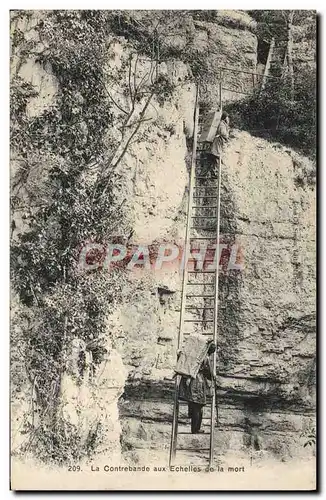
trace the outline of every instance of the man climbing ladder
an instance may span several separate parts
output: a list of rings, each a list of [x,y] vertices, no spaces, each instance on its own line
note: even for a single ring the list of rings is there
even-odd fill
[[[225,145],[229,141],[230,127],[230,122],[228,113],[220,108],[221,109],[209,113],[203,125],[203,129],[199,138],[198,141],[202,146],[200,159],[202,168],[208,174],[217,176],[218,172],[218,162]]]
[[[203,176],[203,170],[206,166],[201,156],[197,156],[197,143],[199,108],[198,104],[199,91],[197,87],[194,123],[194,134],[190,180],[186,231],[185,240],[185,255],[189,256],[194,243],[198,240],[214,241],[216,246],[216,255],[219,255],[220,200],[221,170],[221,159],[220,154],[216,157],[217,167],[216,178]],[[215,379],[216,367],[217,326],[218,306],[218,261],[213,268],[197,267],[188,270],[188,266],[184,265],[181,298],[180,319],[178,341],[178,351],[181,350],[184,338],[200,332],[214,349],[211,348],[212,362],[212,378]],[[185,391],[182,385],[187,381],[182,382],[180,371],[176,377],[169,465],[175,461],[177,447],[180,401],[195,402],[184,397]],[[209,453],[209,464],[212,468],[214,455],[214,437],[216,402],[216,391],[213,389],[210,403],[209,432],[203,433],[209,436]],[[192,430],[198,430],[199,421],[202,417],[201,408],[196,407]],[[223,114],[223,121],[228,125],[227,115]],[[213,326],[211,331],[206,330],[209,323]],[[190,415],[194,410],[194,405],[190,406]],[[215,152],[220,146],[219,141],[217,141]],[[221,83],[220,85],[220,111],[221,107]],[[216,137],[217,126],[212,141]],[[191,436],[192,432],[184,433]],[[206,181],[211,181],[210,186]],[[195,373],[192,378],[197,378]],[[213,221],[213,225],[207,223]]]
[[[213,141],[210,152],[213,157],[214,155],[215,162],[215,166],[214,164],[215,170],[217,175],[218,160],[221,155],[223,151],[224,146],[229,139],[229,115],[223,110],[219,125],[217,129],[216,135]]]
[[[203,415],[203,409],[212,395],[212,391],[215,390],[215,375],[213,367],[213,354],[215,353],[216,347],[213,341],[207,341],[204,336],[203,339],[207,347],[207,352],[203,352],[201,357],[195,351],[196,357],[193,361],[195,367],[196,375],[185,371],[181,372],[181,377],[178,396],[179,400],[188,402],[188,416],[191,421],[191,433],[196,434],[202,432],[201,427]],[[189,357],[186,349],[183,351],[179,351],[178,358],[178,363],[175,372],[180,373],[185,364],[189,364],[192,352]],[[188,343],[185,348],[192,349],[192,345]],[[189,335],[188,340],[194,340]]]

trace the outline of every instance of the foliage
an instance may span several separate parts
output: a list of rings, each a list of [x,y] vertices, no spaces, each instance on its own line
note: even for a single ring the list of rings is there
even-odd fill
[[[166,10],[162,11],[141,11],[141,16],[138,11],[114,11],[110,17],[110,28],[119,37],[124,36],[135,50],[140,54],[157,60],[163,62],[178,60],[182,61],[189,67],[189,78],[200,81],[209,78],[213,81],[216,76],[215,71],[212,71],[207,53],[199,51],[194,42],[194,20],[198,11],[182,11],[182,19],[175,15],[175,11]],[[216,11],[203,11],[209,16]],[[172,95],[172,89],[171,87],[168,94]]]
[[[249,10],[248,12],[257,22],[257,27],[256,31],[258,38],[269,41],[273,38],[280,40],[286,40],[286,34],[287,20],[290,10]],[[315,25],[316,23],[316,11],[312,10],[293,10],[293,23],[297,26],[304,24],[305,28],[304,33],[306,38],[315,39],[316,35]]]
[[[40,54],[39,61],[44,67],[50,66],[60,84],[59,95],[52,107],[39,116],[29,117],[26,113],[26,103],[37,94],[33,87],[18,77],[13,78],[11,102],[12,150],[14,162],[18,165],[13,178],[11,202],[13,213],[24,221],[24,229],[12,240],[11,263],[13,288],[20,298],[21,306],[12,316],[13,341],[21,340],[21,351],[29,382],[36,392],[40,419],[39,425],[30,428],[30,439],[25,448],[42,446],[42,442],[53,441],[53,429],[49,423],[49,416],[56,406],[62,374],[65,370],[67,348],[74,337],[81,338],[97,352],[106,331],[106,317],[121,295],[124,282],[121,270],[118,277],[113,273],[80,274],[76,265],[81,245],[90,240],[106,241],[118,230],[123,231],[123,206],[116,201],[112,185],[119,186],[119,175],[113,172],[108,176],[100,178],[103,168],[102,156],[105,149],[106,132],[113,120],[112,103],[106,91],[102,76],[107,55],[106,20],[98,13],[90,12],[54,11],[39,22],[38,31],[47,49]],[[69,432],[65,442],[52,443],[59,460],[63,458],[63,450],[71,447]],[[94,364],[101,361],[101,356],[94,356]]]
[[[262,92],[257,91],[254,95],[243,101],[228,105],[227,109],[231,116],[233,125],[249,131],[254,135],[262,135],[290,146],[315,159],[316,149],[316,83],[315,74],[307,69],[296,75],[293,102],[290,98],[291,90],[287,81],[281,82],[277,79],[270,79]]]
[[[316,445],[316,428],[312,427],[305,432],[300,436],[306,438],[303,446],[306,447],[308,446],[313,447]]]
[[[104,243],[117,234],[131,234],[125,215],[123,197],[116,197],[123,184],[123,170],[118,168],[131,146],[150,126],[147,110],[154,100],[160,106],[172,98],[175,86],[165,74],[160,73],[155,52],[157,32],[152,33],[151,23],[141,25],[124,13],[117,11],[50,11],[39,18],[37,25],[33,25],[43,49],[35,55],[37,63],[55,76],[59,87],[54,102],[43,113],[29,116],[26,111],[31,98],[39,95],[34,87],[17,76],[12,78],[11,112],[12,154],[14,169],[11,203],[14,217],[23,221],[23,230],[14,235],[11,248],[12,286],[20,301],[20,307],[12,315],[12,340],[21,344],[22,380],[17,382],[13,393],[27,380],[35,393],[39,412],[37,422],[29,421],[28,438],[24,445],[24,451],[31,450],[42,459],[55,459],[61,462],[89,452],[97,443],[96,435],[91,439],[87,450],[81,450],[77,430],[56,416],[61,380],[67,365],[67,352],[74,339],[81,339],[91,353],[94,365],[101,363],[107,329],[107,316],[122,295],[126,278],[124,271],[81,273],[76,263],[83,244],[89,241]],[[110,64],[117,33],[123,48],[119,65]],[[18,55],[25,42],[16,24],[15,48]],[[13,363],[18,363],[19,356],[14,348]],[[171,13],[165,13],[163,18],[173,20]]]
[[[257,90],[253,95],[241,102],[232,104],[228,108],[232,116],[232,120],[234,125],[271,140],[276,140],[292,147],[314,159],[316,155],[316,74],[310,66],[294,62],[294,79],[292,88],[290,74],[285,74],[283,78],[269,78],[263,91]],[[316,36],[315,27],[315,20],[316,16],[314,11],[259,10],[247,12],[257,21],[257,32],[258,40],[267,40],[286,41],[289,15],[292,11],[292,20],[294,28],[292,28],[292,36],[304,36],[313,40]],[[279,67],[279,76],[283,68]]]
[[[196,20],[219,24],[220,25],[231,28],[236,29],[254,31],[255,25],[251,18],[246,11],[232,10],[225,11],[217,10],[194,10],[192,11],[188,11],[191,16]]]
[[[257,34],[259,38],[270,41],[273,37],[279,39],[286,40],[286,16],[287,11],[277,10],[253,10],[248,12],[257,22]]]

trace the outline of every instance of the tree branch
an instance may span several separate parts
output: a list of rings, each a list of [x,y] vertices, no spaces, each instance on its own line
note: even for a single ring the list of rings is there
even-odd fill
[[[131,135],[129,137],[123,149],[115,163],[112,166],[112,171],[118,166],[125,154],[134,136],[135,136],[144,120],[144,116],[146,112],[151,100],[153,97],[155,93],[155,91],[153,90],[146,102],[143,109],[140,114],[139,119],[135,128]],[[106,185],[101,195],[101,198],[106,193],[108,186],[108,180],[106,184]]]
[[[128,114],[128,111],[127,111],[120,106],[113,98],[109,92],[105,85],[104,84],[104,88],[108,96],[116,107],[122,112],[125,114]]]

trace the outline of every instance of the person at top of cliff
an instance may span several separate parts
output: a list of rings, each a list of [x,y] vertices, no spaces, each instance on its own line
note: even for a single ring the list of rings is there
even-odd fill
[[[229,116],[224,110],[221,115],[221,118],[216,130],[215,136],[212,142],[206,141],[204,139],[203,150],[203,154],[201,155],[201,159],[202,175],[213,175],[217,176],[218,172],[219,160],[218,160],[222,152],[225,145],[229,140],[230,128],[230,121]]]
[[[213,369],[213,355],[216,349],[216,345],[213,341],[209,341],[207,352],[203,360],[195,377],[183,375],[181,377],[179,388],[179,400],[188,401],[188,416],[191,420],[191,433],[195,434],[197,433],[204,432],[201,428],[204,407],[207,403],[207,399],[211,394],[211,390],[215,388],[215,375]],[[213,384],[211,388],[211,380]]]
[[[212,143],[210,153],[215,157],[219,157],[222,152],[224,146],[229,139],[230,124],[229,116],[224,110],[222,113],[220,122],[217,129],[216,135]]]

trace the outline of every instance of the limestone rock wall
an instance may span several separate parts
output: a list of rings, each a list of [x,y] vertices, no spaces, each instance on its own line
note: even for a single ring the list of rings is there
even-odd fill
[[[283,146],[252,137],[247,132],[233,131],[233,136],[223,157],[221,210],[222,214],[221,233],[235,238],[241,247],[244,261],[244,270],[221,271],[219,318],[218,388],[220,429],[216,437],[218,449],[251,449],[255,452],[265,452],[286,457],[310,453],[304,446],[302,434],[314,424],[315,324],[315,187],[309,180],[313,167],[308,160]],[[120,403],[126,453],[133,457],[132,448],[157,447],[157,442],[168,450],[172,412],[173,388],[172,378],[178,328],[181,282],[179,272],[171,273],[167,289],[162,288],[163,279],[149,273],[137,283],[137,292],[115,317],[124,336],[124,341],[116,340],[125,362],[129,367],[129,377],[124,395]]]

